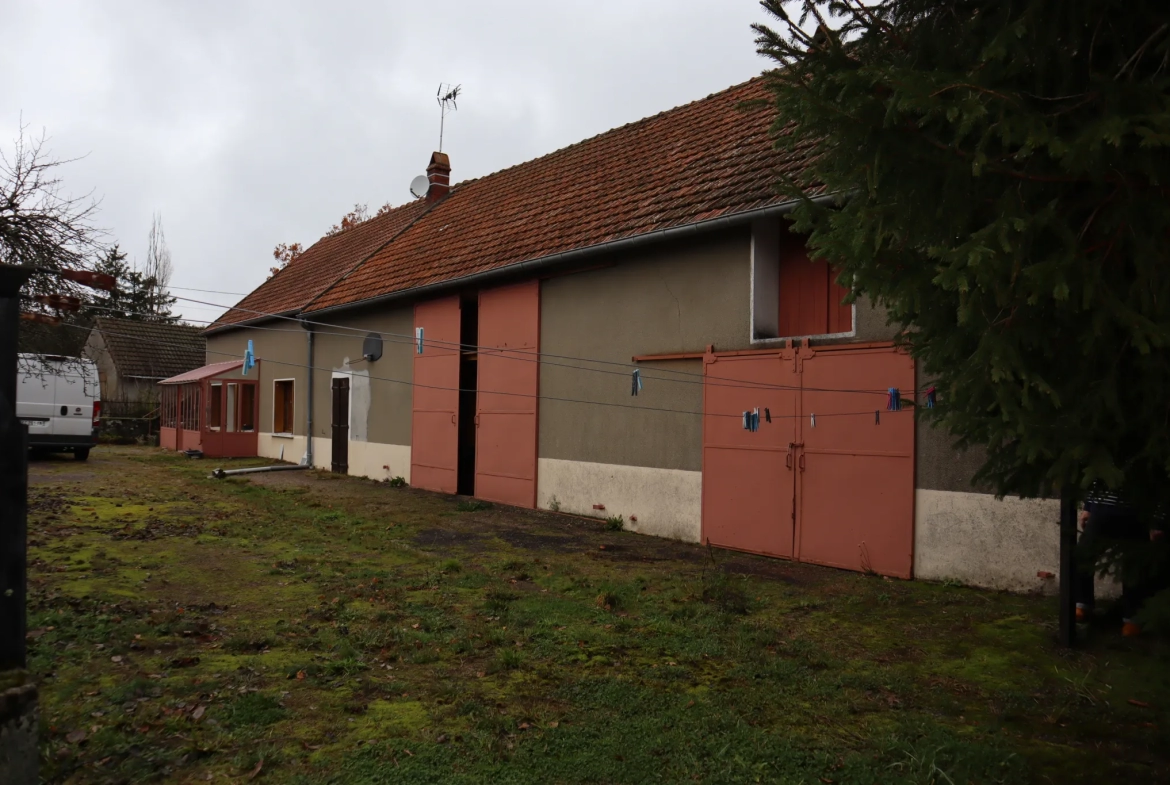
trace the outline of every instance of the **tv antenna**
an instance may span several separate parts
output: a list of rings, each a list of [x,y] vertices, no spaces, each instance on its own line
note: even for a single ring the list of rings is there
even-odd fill
[[[441,109],[440,137],[439,144],[439,152],[442,152],[442,147],[445,118],[448,113],[457,110],[457,104],[456,102],[461,90],[461,85],[456,85],[453,87],[449,84],[441,83],[436,94],[437,101]]]

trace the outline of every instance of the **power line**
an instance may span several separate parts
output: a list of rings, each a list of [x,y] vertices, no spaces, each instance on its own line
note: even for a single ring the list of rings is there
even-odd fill
[[[375,376],[371,375],[364,377],[373,380],[406,385],[414,388],[458,392],[474,392],[479,394],[529,398],[541,400],[604,406],[619,408],[696,416],[728,417],[740,419],[742,415],[653,407],[602,401],[598,401],[533,394],[420,384],[416,382]],[[332,373],[335,369],[323,367],[258,357],[257,360],[291,367]],[[153,340],[107,330],[108,334],[135,339],[139,343],[147,343],[166,346],[174,346],[173,342]],[[849,416],[872,416],[875,410],[859,412],[833,412],[817,415],[824,417]],[[208,353],[242,360],[240,355],[207,349]],[[797,419],[804,415],[771,414],[772,419]],[[82,326],[69,324],[67,326],[77,329],[87,329]]]
[[[516,356],[506,357],[515,360],[525,360],[562,367],[578,369],[577,366],[567,366],[542,359],[548,357],[579,362],[621,367],[626,369],[620,373],[593,368],[578,368],[583,370],[626,376],[630,374],[630,364],[607,360],[586,358],[542,352],[538,350],[512,349],[504,350],[493,347],[430,339],[424,339],[430,345],[489,353],[501,353],[506,351],[508,355],[533,355],[534,359]],[[889,389],[849,389],[804,387],[799,385],[782,385],[748,382],[715,381],[703,374],[660,368],[655,371],[697,379],[692,383],[746,389],[827,392],[878,395],[886,395]],[[244,311],[259,316],[350,331],[347,335],[369,332],[362,329],[232,306],[228,310]],[[377,333],[381,336],[399,340],[392,342],[415,343],[416,337],[393,333]],[[644,374],[643,379],[684,384],[682,380]],[[264,329],[241,324],[239,329]],[[179,297],[180,300],[199,303],[203,301]],[[315,331],[319,334],[338,334]]]
[[[768,391],[792,391],[833,392],[885,396],[888,391],[821,388],[796,385],[768,385],[763,383],[741,382],[696,375],[697,378],[672,379],[643,373],[641,378],[646,381]],[[627,370],[617,371],[555,362],[545,359],[537,352],[535,357],[511,356],[518,353],[526,353],[526,350],[502,349],[481,346],[476,348],[479,353],[492,354],[501,359],[530,362],[572,370],[590,372],[629,378],[631,372],[628,365],[621,366]],[[416,338],[394,333],[377,333],[392,343],[415,345]],[[313,334],[350,338],[360,337],[354,334],[315,330]],[[243,329],[285,333],[288,331],[275,328],[247,325]],[[469,347],[473,345],[438,341],[429,341],[436,345]],[[191,318],[190,321],[212,324],[215,321]],[[620,365],[609,361],[582,360],[584,361]],[[151,316],[147,314],[131,312],[137,315]],[[542,355],[552,357],[560,355]]]

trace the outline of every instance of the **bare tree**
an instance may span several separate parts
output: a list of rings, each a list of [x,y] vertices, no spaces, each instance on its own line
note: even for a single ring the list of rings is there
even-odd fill
[[[100,248],[103,232],[92,224],[98,205],[91,194],[75,197],[64,193],[60,167],[72,161],[54,158],[47,147],[48,138],[43,131],[39,137],[28,134],[28,125],[22,124],[10,150],[0,149],[0,264],[34,267],[41,271],[33,275],[23,291],[27,298],[25,311],[47,311],[33,301],[34,296],[58,293],[86,297],[88,290],[51,273],[63,269],[89,269]],[[21,347],[27,351],[75,355],[86,337],[83,330],[24,322],[21,331]]]
[[[167,244],[160,214],[155,213],[152,218],[152,223],[148,238],[147,256],[141,272],[150,289],[149,309],[155,321],[171,321],[170,308],[176,300],[169,295],[169,283],[173,275],[173,265],[171,255]]]

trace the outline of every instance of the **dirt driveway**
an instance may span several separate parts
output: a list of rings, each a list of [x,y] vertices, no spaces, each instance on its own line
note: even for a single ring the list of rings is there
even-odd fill
[[[507,508],[318,472],[288,472],[209,480],[210,464],[143,448],[100,448],[86,464],[53,458],[31,466],[30,665],[42,683],[46,782],[200,782],[230,779],[299,783],[429,782],[601,783],[688,782],[933,783],[1169,781],[1170,655],[1165,641],[1098,635],[1088,649],[1069,654],[1055,647],[1051,600],[878,578],[724,552],[607,529],[603,522]]]

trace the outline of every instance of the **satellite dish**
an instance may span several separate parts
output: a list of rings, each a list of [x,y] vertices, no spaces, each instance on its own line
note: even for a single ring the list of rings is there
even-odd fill
[[[363,358],[369,362],[374,362],[381,358],[383,353],[383,344],[382,337],[377,333],[369,333],[363,342]]]
[[[419,175],[412,180],[410,186],[410,192],[417,198],[425,197],[429,189],[429,178],[425,175]]]

